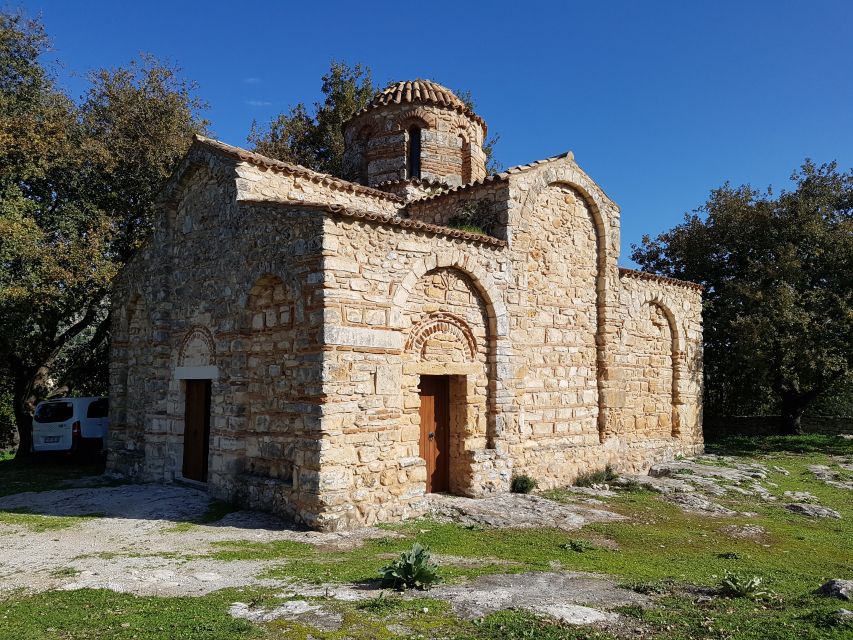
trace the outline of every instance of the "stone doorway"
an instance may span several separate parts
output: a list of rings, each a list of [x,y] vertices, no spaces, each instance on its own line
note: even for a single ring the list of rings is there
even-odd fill
[[[419,391],[420,399],[420,455],[427,463],[426,491],[432,493],[449,491],[450,484],[450,376],[422,375],[420,379]]]
[[[210,431],[211,380],[197,380],[191,379],[186,381],[184,439],[182,477],[202,482],[207,482]]]

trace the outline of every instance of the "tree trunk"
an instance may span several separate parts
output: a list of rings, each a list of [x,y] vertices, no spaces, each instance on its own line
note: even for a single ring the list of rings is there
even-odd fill
[[[781,418],[780,433],[783,435],[801,435],[803,432],[801,422],[802,416],[808,404],[808,400],[799,394],[791,393],[782,394]]]
[[[46,365],[38,368],[33,376],[20,375],[15,379],[13,399],[15,418],[18,435],[16,458],[26,457],[32,455],[32,418],[38,401],[46,395],[46,388],[49,375],[49,370]]]
[[[24,411],[15,410],[15,416],[18,436],[17,439],[17,445],[16,458],[29,457],[32,453],[32,416],[28,413]]]

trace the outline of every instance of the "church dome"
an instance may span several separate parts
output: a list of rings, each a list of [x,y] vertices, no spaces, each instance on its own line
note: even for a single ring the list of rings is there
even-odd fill
[[[368,103],[344,124],[344,173],[347,178],[371,186],[398,181],[438,181],[452,187],[478,180],[486,175],[484,144],[486,129],[485,122],[458,96],[446,87],[431,81],[419,79],[394,83],[374,95]]]
[[[383,90],[374,95],[370,102],[352,117],[356,118],[373,109],[394,104],[425,104],[448,108],[464,114],[481,124],[485,132],[487,128],[484,120],[479,116],[451,90],[444,86],[429,80],[416,79],[418,80],[401,81],[391,84]]]

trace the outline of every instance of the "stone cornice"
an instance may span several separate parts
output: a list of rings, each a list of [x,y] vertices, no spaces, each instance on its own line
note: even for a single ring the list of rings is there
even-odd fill
[[[642,271],[627,268],[623,267],[619,267],[619,273],[620,277],[627,277],[640,280],[654,281],[676,286],[693,289],[701,292],[705,289],[702,285],[692,282],[664,276]]]
[[[336,189],[370,196],[401,204],[405,201],[398,196],[374,188],[368,187],[327,174],[321,173],[296,164],[289,163],[274,159],[206,137],[194,135],[194,143],[204,147],[222,155],[258,166],[305,178],[312,182]]]

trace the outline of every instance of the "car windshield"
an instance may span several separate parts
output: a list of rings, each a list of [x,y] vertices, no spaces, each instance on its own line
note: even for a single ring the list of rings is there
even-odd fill
[[[50,402],[41,404],[37,408],[34,416],[34,420],[39,423],[47,423],[62,422],[70,419],[73,415],[73,404],[70,402]]]

